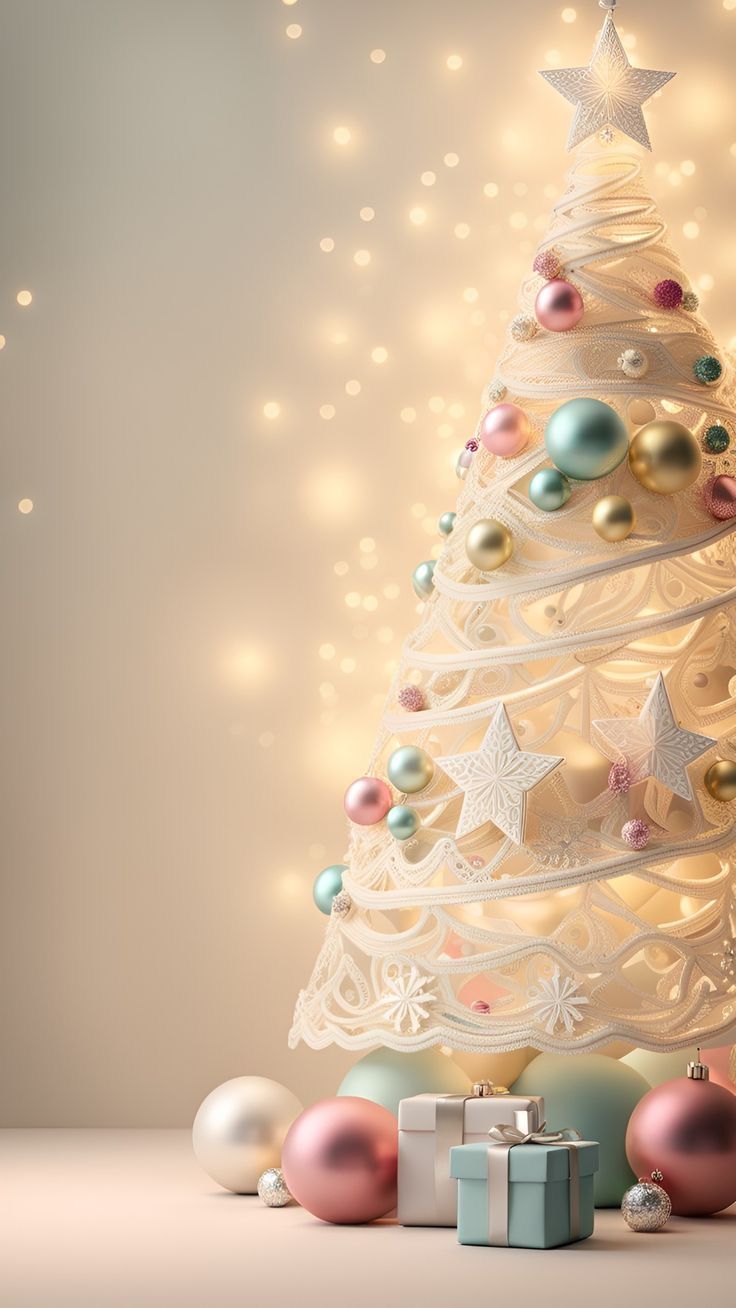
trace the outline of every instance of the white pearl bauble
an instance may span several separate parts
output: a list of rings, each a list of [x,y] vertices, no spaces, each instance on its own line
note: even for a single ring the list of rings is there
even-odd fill
[[[235,1193],[256,1194],[262,1172],[280,1165],[282,1144],[292,1123],[303,1112],[303,1106],[294,1094],[281,1084],[268,1078],[247,1076],[232,1079],[215,1088],[201,1104],[194,1121],[192,1136],[195,1156],[208,1175],[222,1187]]]

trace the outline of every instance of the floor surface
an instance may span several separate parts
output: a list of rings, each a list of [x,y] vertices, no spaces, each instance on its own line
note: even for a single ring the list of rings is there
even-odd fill
[[[732,1302],[736,1254],[736,1208],[708,1220],[674,1219],[655,1237],[629,1233],[617,1211],[598,1211],[595,1237],[579,1245],[551,1251],[460,1248],[452,1230],[404,1229],[388,1221],[365,1227],[332,1227],[318,1222],[297,1207],[269,1211],[254,1197],[232,1196],[214,1186],[195,1163],[186,1131],[92,1130],[0,1131],[0,1303],[3,1308],[237,1308],[413,1308],[467,1304],[551,1308],[621,1308],[653,1300],[669,1308]]]

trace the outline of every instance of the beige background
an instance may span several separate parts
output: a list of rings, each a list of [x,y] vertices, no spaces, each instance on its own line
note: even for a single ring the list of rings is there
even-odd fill
[[[592,0],[578,0],[574,23],[551,0],[371,0],[4,0],[0,5],[0,329],[7,341],[0,355],[2,698],[1,1122],[6,1125],[185,1125],[209,1088],[235,1073],[275,1075],[308,1100],[334,1090],[348,1056],[286,1049],[293,998],[310,970],[325,922],[310,903],[313,875],[344,852],[343,787],[364,768],[376,716],[402,635],[416,619],[409,572],[435,546],[434,521],[455,498],[454,457],[469,434],[524,271],[563,177],[569,109],[534,74],[537,66],[586,60],[601,13]],[[736,112],[732,72],[736,19],[731,0],[629,0],[620,20],[635,59],[682,73],[651,108],[653,186],[724,344],[735,338]],[[351,129],[349,145],[334,144],[337,126]],[[33,291],[29,308],[15,303],[20,289]]]

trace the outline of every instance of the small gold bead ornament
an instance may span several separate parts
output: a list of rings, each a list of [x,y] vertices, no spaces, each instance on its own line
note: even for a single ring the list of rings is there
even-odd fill
[[[467,533],[465,544],[467,557],[472,564],[483,572],[494,571],[508,561],[513,551],[513,546],[511,534],[504,524],[495,519],[482,519],[474,524]]]
[[[619,542],[627,538],[636,527],[636,517],[634,509],[631,503],[627,498],[617,495],[609,495],[599,500],[594,507],[592,518],[594,528],[599,537],[605,541],[611,543]]]

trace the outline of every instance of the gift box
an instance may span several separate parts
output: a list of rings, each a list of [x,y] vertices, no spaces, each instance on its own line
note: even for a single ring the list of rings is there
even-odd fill
[[[492,1131],[490,1140],[451,1148],[450,1170],[458,1185],[458,1239],[461,1244],[545,1248],[567,1245],[589,1237],[594,1230],[594,1176],[599,1164],[598,1143],[564,1138],[567,1133],[526,1134],[506,1124]]]
[[[488,1141],[488,1130],[500,1123],[513,1121],[523,1133],[534,1131],[541,1125],[544,1113],[543,1098],[531,1096],[514,1096],[488,1082],[480,1082],[474,1086],[472,1096],[422,1094],[402,1101],[399,1106],[398,1197],[398,1220],[404,1225],[455,1226],[457,1221],[457,1181],[450,1176],[449,1156],[451,1147],[467,1143]]]

